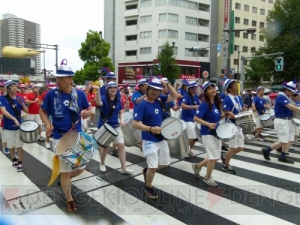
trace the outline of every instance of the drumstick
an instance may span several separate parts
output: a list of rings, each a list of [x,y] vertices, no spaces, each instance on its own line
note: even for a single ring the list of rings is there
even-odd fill
[[[220,123],[223,119],[220,119],[216,124],[216,126]],[[229,116],[225,122],[226,124],[228,122],[229,118]],[[216,128],[213,129],[209,128],[209,131],[211,131],[215,129]],[[231,111],[231,114],[233,112],[234,108],[234,106]]]
[[[162,127],[160,128],[162,129],[175,121],[176,121],[176,117],[175,119],[171,121]]]

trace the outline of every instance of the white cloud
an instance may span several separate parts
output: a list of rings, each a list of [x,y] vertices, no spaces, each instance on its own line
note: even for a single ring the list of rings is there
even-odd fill
[[[104,0],[98,0],[76,1],[67,0],[63,1],[59,0],[46,1],[30,0],[11,0],[7,1],[1,1],[0,14],[2,20],[2,14],[7,13],[13,14],[20,18],[40,24],[41,28],[41,44],[59,45],[58,58],[58,65],[64,57],[68,59],[68,65],[72,67],[74,71],[82,68],[84,63],[79,58],[78,53],[81,43],[85,41],[87,31],[90,30],[103,31],[104,23]],[[55,70],[55,50],[46,50],[45,61],[46,69]],[[43,56],[42,59],[42,69],[43,67]]]

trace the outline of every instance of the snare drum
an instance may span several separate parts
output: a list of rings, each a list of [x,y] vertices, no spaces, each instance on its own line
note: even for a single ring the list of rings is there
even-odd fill
[[[93,136],[93,137],[98,144],[102,147],[106,148],[115,140],[118,135],[118,132],[112,127],[109,124],[105,123],[100,127],[100,128]]]
[[[20,139],[25,143],[32,143],[38,140],[39,134],[38,130],[39,126],[35,121],[26,121],[20,124]]]
[[[292,122],[295,126],[300,127],[300,119],[296,118],[294,118],[293,117]],[[298,135],[297,133],[296,135]]]
[[[236,115],[235,116],[236,124],[242,128],[244,134],[245,133],[250,133],[253,129],[254,131],[256,120],[255,115],[252,110],[247,111],[243,112],[242,112]]]
[[[263,114],[260,116],[261,125],[262,123],[263,127],[271,127],[273,125],[273,121],[271,115],[267,113]]]
[[[230,122],[225,122],[227,123],[220,124],[216,129],[217,138],[224,141],[228,141],[232,139],[236,136],[238,132],[238,128],[234,123]]]
[[[141,139],[141,133],[140,131],[135,129],[132,125],[133,121],[133,116],[131,112],[124,112],[123,115],[125,126],[121,126],[121,129],[123,133],[124,137],[124,145],[127,147],[137,146],[142,140]]]
[[[164,119],[161,125],[162,128],[161,133],[166,139],[174,139],[178,138],[181,134],[183,130],[182,124],[179,119],[177,119],[173,117],[169,117],[165,119]]]
[[[97,148],[97,144],[96,143],[91,136],[82,132],[72,131],[67,133],[60,139],[59,140],[55,146],[55,154],[65,161],[68,166],[73,170],[84,166],[92,159],[94,153]]]
[[[276,119],[275,118],[275,113],[274,109],[267,109],[265,112],[269,114],[270,114],[272,120]]]

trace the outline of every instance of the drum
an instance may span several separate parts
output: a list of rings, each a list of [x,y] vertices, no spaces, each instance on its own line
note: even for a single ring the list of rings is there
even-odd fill
[[[217,138],[224,141],[228,141],[232,139],[236,136],[238,132],[238,128],[235,124],[231,122],[227,122],[227,123],[220,124],[216,129]]]
[[[67,133],[60,139],[59,140],[55,146],[55,154],[62,158],[71,169],[76,169],[85,166],[92,158],[95,151],[98,147],[96,143],[91,136],[87,134],[82,132],[78,132],[73,130],[73,131]]]
[[[93,136],[93,137],[98,144],[102,147],[106,148],[115,140],[118,135],[118,132],[112,127],[109,124],[105,123],[100,127],[100,128]]]
[[[293,117],[296,118],[300,119],[300,113],[299,112],[295,112],[295,110],[293,113]]]
[[[300,127],[300,119],[296,118],[294,118],[293,117],[292,122],[295,126]]]
[[[20,139],[25,143],[32,143],[38,140],[39,134],[38,130],[39,126],[35,121],[26,121],[20,124]]]
[[[181,120],[180,120],[182,127],[182,132],[178,138],[174,139],[169,139],[167,140],[170,152],[170,156],[174,158],[181,158],[185,156],[189,151],[189,141],[186,129],[186,125],[185,121]]]
[[[273,125],[273,121],[271,115],[267,113],[260,115],[260,120],[264,128],[265,127],[271,127]]]
[[[164,119],[161,125],[162,131],[161,129],[161,134],[167,139],[174,139],[178,138],[181,134],[183,129],[182,124],[179,119],[177,119],[173,117],[169,117],[165,119]]]
[[[268,109],[264,112],[270,114],[272,120],[276,119],[275,118],[275,113],[274,109]]]
[[[196,123],[195,129],[196,135],[199,141],[200,138],[201,140],[201,133],[200,135],[201,129],[201,125],[202,124]]]
[[[142,140],[141,139],[141,132],[132,127],[133,120],[133,116],[131,112],[124,112],[123,115],[125,126],[121,126],[121,129],[123,133],[124,137],[124,145],[127,147],[138,146],[138,142],[139,144]]]
[[[243,112],[242,112],[236,115],[235,116],[236,124],[242,128],[243,132],[247,134],[254,130],[255,126],[255,124],[256,120],[255,115],[252,110],[247,111]]]

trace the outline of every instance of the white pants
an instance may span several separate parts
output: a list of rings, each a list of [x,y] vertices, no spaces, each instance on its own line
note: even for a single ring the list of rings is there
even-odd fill
[[[23,146],[23,143],[20,138],[20,130],[9,130],[3,129],[2,133],[3,135],[4,140],[6,141],[7,147],[8,148],[10,149],[16,147],[14,148],[19,148]]]
[[[170,155],[169,148],[167,143],[168,142],[164,140],[160,142],[155,142],[143,140],[142,142],[143,144],[143,151],[145,155],[147,164],[149,168],[158,168],[159,165],[169,165],[170,163]]]
[[[241,127],[239,127],[238,130],[238,132],[236,136],[228,142],[229,148],[244,148],[244,137],[243,132]]]
[[[284,143],[288,143],[290,141],[294,141],[294,137],[295,133],[294,124],[293,126],[292,120],[287,120],[276,118],[274,121],[274,127],[277,132],[278,142]]]
[[[203,144],[206,152],[207,154],[208,159],[212,159],[211,160],[215,159],[219,159],[221,155],[221,151],[222,141],[216,138],[215,136],[211,135],[202,135]]]

